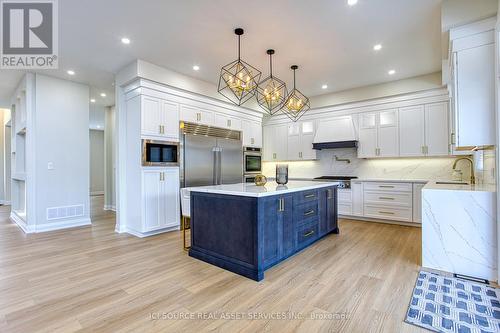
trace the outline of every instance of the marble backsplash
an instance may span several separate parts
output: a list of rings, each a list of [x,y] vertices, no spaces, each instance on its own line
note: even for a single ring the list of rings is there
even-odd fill
[[[350,148],[345,149],[323,150],[318,152],[318,160],[312,161],[288,162],[283,162],[289,164],[289,178],[312,178],[325,175],[348,176],[356,176],[360,178],[370,178],[412,180],[450,180],[453,178],[452,171],[452,167],[455,157],[407,158],[392,158],[370,159],[358,159],[356,149]],[[263,174],[269,177],[274,177],[276,163],[272,162],[265,162],[263,165]],[[464,180],[468,180],[470,169],[467,163],[461,162],[459,166],[463,173]],[[493,169],[495,157],[489,158],[486,164],[491,167],[490,161],[493,160]],[[336,161],[335,156],[341,159],[349,159],[350,163],[342,161]]]

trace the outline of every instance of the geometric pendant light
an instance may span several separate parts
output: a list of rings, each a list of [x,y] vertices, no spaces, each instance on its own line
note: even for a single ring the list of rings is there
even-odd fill
[[[238,28],[234,31],[238,38],[238,59],[222,67],[219,79],[218,92],[220,93],[236,105],[241,105],[254,96],[262,73],[259,70],[242,60],[240,56],[240,39],[244,32],[242,28]]]
[[[281,80],[273,75],[272,70],[272,56],[275,52],[274,50],[270,49],[265,52],[269,55],[270,65],[270,75],[266,78],[259,82],[257,89],[256,95],[258,104],[265,110],[268,114],[273,115],[280,111],[281,108],[287,97],[287,93],[286,84]]]
[[[303,94],[298,90],[296,88],[296,79],[295,72],[298,68],[297,64],[290,67],[292,68],[294,75],[294,84],[293,89],[288,95],[286,100],[283,105],[282,111],[293,121],[296,122],[304,113],[310,109],[309,99]]]

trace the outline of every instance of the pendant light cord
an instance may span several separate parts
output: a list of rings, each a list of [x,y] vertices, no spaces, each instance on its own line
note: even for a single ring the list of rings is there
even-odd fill
[[[270,54],[270,77],[272,78],[273,77],[272,70],[272,54]]]
[[[294,80],[294,91],[296,87],[296,71],[295,68],[293,72]]]
[[[239,61],[241,60],[240,55],[240,37],[242,36],[238,35],[238,61]]]

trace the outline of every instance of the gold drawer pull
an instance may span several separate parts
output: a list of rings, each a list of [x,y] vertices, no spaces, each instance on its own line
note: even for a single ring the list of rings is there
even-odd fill
[[[314,230],[312,230],[308,232],[303,235],[304,237],[308,237],[314,234]]]
[[[309,195],[305,195],[304,198],[314,198],[315,196],[315,194],[307,194]]]
[[[394,188],[394,186],[390,185],[379,185],[380,188]]]
[[[313,210],[311,210],[306,212],[305,211],[304,216],[308,216],[313,214],[316,212]]]
[[[395,200],[395,198],[389,197],[379,197],[379,199],[384,200]]]
[[[378,212],[381,214],[390,215],[394,215],[395,213],[394,212],[380,211]]]

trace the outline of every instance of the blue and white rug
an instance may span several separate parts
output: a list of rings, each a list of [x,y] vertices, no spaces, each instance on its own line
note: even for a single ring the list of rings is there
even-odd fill
[[[438,332],[469,333],[487,333],[500,332],[500,290],[484,284],[471,282],[456,278],[448,277],[420,270],[416,283],[405,320],[408,323]]]

